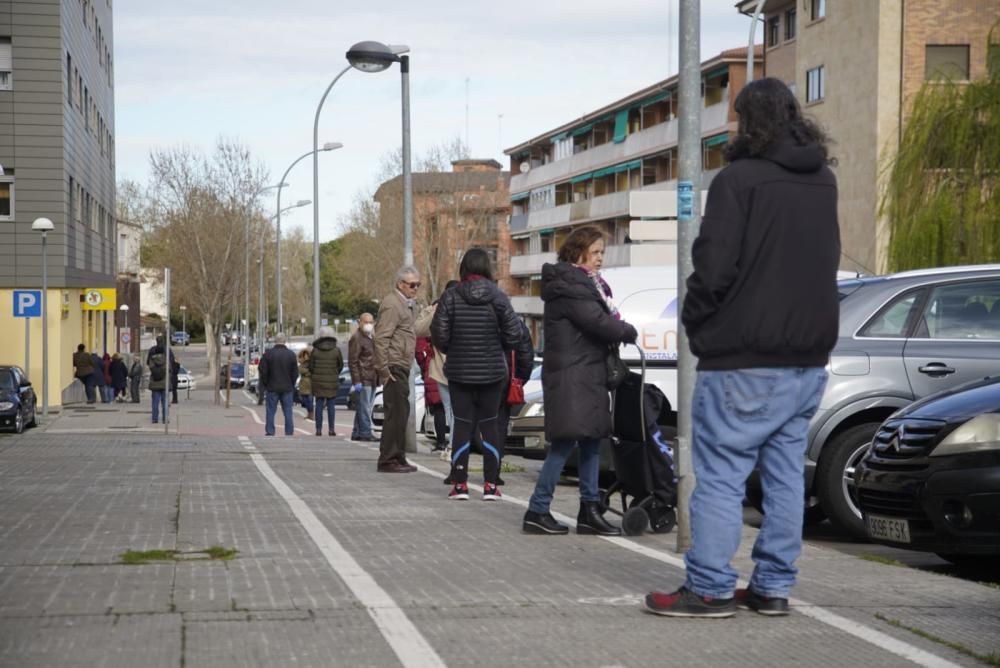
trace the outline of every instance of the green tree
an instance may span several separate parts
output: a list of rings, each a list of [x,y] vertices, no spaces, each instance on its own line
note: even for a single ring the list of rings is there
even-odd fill
[[[897,154],[888,169],[881,212],[888,220],[890,232],[889,269],[893,271],[924,267],[995,262],[1000,260],[1000,93],[1000,64],[991,61],[987,78],[969,83],[933,82],[925,84],[914,99]]]

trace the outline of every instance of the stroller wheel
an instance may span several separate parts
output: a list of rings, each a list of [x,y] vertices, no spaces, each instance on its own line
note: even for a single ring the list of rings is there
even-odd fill
[[[631,536],[640,535],[646,530],[649,525],[649,517],[644,508],[636,506],[631,508],[624,514],[622,522],[622,529],[625,534]]]
[[[670,533],[676,525],[676,515],[675,510],[671,508],[667,508],[653,514],[650,521],[651,527],[654,533],[661,534]]]

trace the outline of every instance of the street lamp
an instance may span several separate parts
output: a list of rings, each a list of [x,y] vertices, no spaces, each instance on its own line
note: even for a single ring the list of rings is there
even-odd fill
[[[362,41],[352,46],[346,54],[349,65],[336,75],[324,92],[317,107],[314,120],[313,137],[313,199],[314,203],[313,222],[313,297],[314,335],[318,337],[320,324],[320,289],[319,212],[318,208],[319,194],[318,159],[315,153],[318,143],[318,129],[320,113],[327,97],[333,87],[344,74],[352,68],[368,73],[378,73],[388,68],[395,62],[400,62],[404,78],[404,101],[403,105],[404,125],[403,150],[404,202],[404,229],[411,229],[412,223],[410,201],[411,194],[409,158],[409,108],[408,57],[402,55],[409,52],[409,47],[402,45],[387,45],[374,41]],[[412,251],[407,256],[407,263],[412,263]],[[407,234],[407,247],[411,249],[411,242]]]
[[[123,322],[123,326],[127,328],[128,324],[128,318],[129,305],[127,304],[120,305],[118,310],[123,314],[122,318]],[[118,340],[116,344],[116,348],[121,346],[121,330],[122,326],[119,326],[118,331]]]
[[[331,151],[344,147],[341,142],[328,142],[318,149],[314,134],[313,150],[298,157],[286,170],[281,180],[282,182],[294,166],[303,159],[311,155],[313,156],[314,170],[318,168],[318,153],[322,151]],[[277,246],[276,250],[277,256],[277,266],[281,266],[281,187],[279,183],[277,198]],[[278,272],[277,287],[277,311],[279,326],[279,331],[283,331],[283,308],[281,272]],[[319,219],[314,216],[314,281],[316,286],[314,291],[318,291],[318,248],[317,244],[318,236],[317,228]],[[318,199],[318,187],[314,182],[314,204]]]
[[[32,231],[41,232],[42,238],[42,344],[43,370],[42,388],[43,400],[43,416],[47,418],[48,414],[48,359],[47,292],[48,288],[47,265],[47,233],[54,229],[54,223],[49,218],[39,217],[32,222]]]
[[[187,336],[186,323],[186,312],[187,308],[186,305],[180,305],[179,308],[182,314],[182,330]]]
[[[250,272],[250,230],[251,218],[248,213],[246,222],[245,235],[245,286],[246,290],[245,297],[245,318],[249,323],[249,314]],[[254,193],[250,201],[254,202],[259,195],[268,190],[289,185],[282,180],[277,184],[263,186]],[[247,324],[247,329],[244,333],[246,337],[244,344],[246,347],[249,332]]]
[[[258,338],[259,350],[262,351],[266,330],[267,309],[265,300],[264,285],[264,235],[261,235],[260,246],[260,258],[258,259],[259,273],[259,297],[258,306],[260,314],[258,321],[258,329],[261,331]],[[297,202],[280,210],[269,218],[269,222],[279,218],[280,214],[295,208],[307,206],[311,204],[311,200],[298,200]],[[336,146],[333,144],[329,144],[324,147],[329,146],[332,151]],[[263,320],[265,323],[262,328],[260,325]],[[280,240],[280,227],[278,236]]]

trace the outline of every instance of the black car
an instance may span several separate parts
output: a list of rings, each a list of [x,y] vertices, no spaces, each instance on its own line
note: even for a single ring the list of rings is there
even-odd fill
[[[352,391],[351,375],[349,369],[345,366],[342,370],[339,377],[339,384],[337,394],[334,400],[335,405],[345,406],[350,410],[354,410],[355,406],[355,395]]]
[[[228,387],[233,388],[240,388],[244,387],[246,382],[245,370],[245,365],[241,362],[234,362],[228,365],[224,364],[220,367],[218,386],[221,390],[227,388],[227,366],[228,368]]]
[[[953,563],[965,565],[995,564],[1000,556],[1000,376],[972,382],[929,396],[895,413],[881,425],[868,451],[856,469],[855,480],[859,504],[870,540],[905,549],[933,552]]]
[[[0,427],[11,429],[17,433],[22,433],[25,427],[33,427],[37,425],[36,412],[37,399],[31,384],[23,370],[16,366],[0,366]]]

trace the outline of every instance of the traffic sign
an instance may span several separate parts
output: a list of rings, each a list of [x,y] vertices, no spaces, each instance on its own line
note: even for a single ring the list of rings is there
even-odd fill
[[[38,290],[15,290],[13,293],[13,316],[20,318],[40,318],[42,315],[42,291]]]
[[[130,338],[130,333],[128,331],[125,331],[121,332],[121,343],[126,344],[130,343],[131,337]]]

